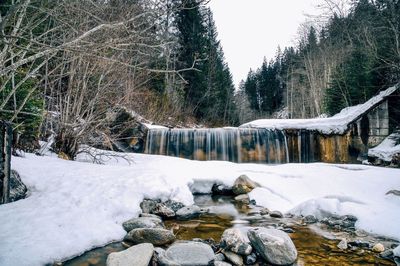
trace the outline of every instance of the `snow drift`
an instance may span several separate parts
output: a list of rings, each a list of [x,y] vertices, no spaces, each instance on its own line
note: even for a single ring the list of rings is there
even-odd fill
[[[400,170],[358,165],[302,164],[268,165],[244,164],[216,161],[193,161],[163,156],[127,154],[131,162],[113,157],[104,165],[97,165],[87,162],[75,162],[62,160],[51,156],[36,156],[32,154],[26,154],[25,158],[14,157],[12,167],[19,172],[30,193],[26,199],[0,206],[0,265],[41,265],[69,258],[97,246],[101,246],[113,241],[122,239],[125,233],[121,225],[126,220],[138,215],[140,211],[139,203],[145,198],[173,199],[188,205],[193,203],[192,190],[204,192],[210,191],[212,183],[217,182],[230,186],[238,176],[245,174],[263,186],[252,191],[249,196],[258,203],[271,209],[300,214],[310,214],[335,213],[340,215],[353,214],[359,218],[356,226],[372,233],[400,239],[400,197],[393,195],[385,195],[387,191],[400,188]],[[79,160],[89,160],[81,156]]]

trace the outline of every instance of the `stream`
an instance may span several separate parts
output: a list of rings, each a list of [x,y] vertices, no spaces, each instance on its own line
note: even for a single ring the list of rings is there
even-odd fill
[[[296,265],[397,265],[392,261],[380,258],[378,254],[368,249],[356,248],[349,248],[345,250],[340,250],[337,245],[342,237],[348,237],[352,234],[357,240],[366,241],[372,243],[393,243],[393,240],[383,238],[364,234],[354,236],[355,232],[342,232],[329,229],[319,223],[306,225],[298,218],[272,218],[267,215],[263,216],[259,214],[260,207],[243,204],[239,204],[233,201],[232,197],[226,196],[197,195],[195,198],[195,204],[203,208],[209,208],[210,212],[199,217],[188,221],[168,220],[164,221],[166,228],[173,230],[179,240],[191,240],[195,238],[199,238],[206,240],[211,238],[218,243],[224,230],[233,227],[246,231],[249,227],[260,226],[274,227],[288,232],[296,247],[298,252],[298,257]],[[73,259],[54,265],[73,266],[97,266],[106,265],[107,256],[112,252],[117,252],[125,249],[124,245],[120,242],[116,242],[103,247],[91,250]]]

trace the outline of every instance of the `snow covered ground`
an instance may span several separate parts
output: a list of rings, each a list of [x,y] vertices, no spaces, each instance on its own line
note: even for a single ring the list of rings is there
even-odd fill
[[[391,194],[385,195],[389,190],[400,189],[400,170],[359,165],[307,164],[262,165],[252,164],[239,164],[217,161],[202,162],[162,156],[133,154],[128,155],[132,162],[122,159],[117,160],[112,157],[105,165],[61,160],[53,156],[38,156],[31,154],[26,154],[25,158],[12,157],[12,167],[18,171],[30,192],[29,196],[23,200],[0,206],[0,265],[5,266],[41,265],[77,255],[96,246],[101,246],[109,242],[123,238],[125,233],[121,226],[122,222],[139,214],[140,210],[139,203],[145,198],[174,199],[190,205],[193,201],[191,191],[210,191],[212,184],[217,181],[230,186],[239,175],[245,174],[262,185],[251,192],[250,196],[259,204],[274,210],[297,213],[322,215],[326,212],[341,214],[355,214],[359,219],[355,226],[374,233],[400,239],[400,197]],[[81,161],[86,159],[80,156]]]
[[[399,85],[396,85],[381,92],[363,104],[350,107],[344,109],[339,113],[331,117],[325,118],[299,119],[261,119],[249,122],[240,126],[241,127],[263,128],[272,129],[302,129],[315,130],[325,134],[343,134],[348,128],[348,124],[354,121],[360,115],[364,113],[380,102],[385,98],[397,90]]]

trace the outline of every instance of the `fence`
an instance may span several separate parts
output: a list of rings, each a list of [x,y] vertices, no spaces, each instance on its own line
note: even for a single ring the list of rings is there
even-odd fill
[[[9,203],[10,189],[11,166],[12,140],[12,127],[10,123],[5,121],[0,121],[0,179],[0,204]]]

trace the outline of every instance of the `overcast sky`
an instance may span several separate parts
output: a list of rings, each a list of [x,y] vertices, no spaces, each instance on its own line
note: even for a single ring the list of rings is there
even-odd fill
[[[275,56],[278,45],[282,48],[293,45],[299,25],[306,20],[306,14],[317,14],[319,10],[315,7],[323,0],[211,0],[210,5],[213,12],[217,28],[224,52],[236,85],[243,79],[245,79],[250,68],[255,69],[261,66],[264,56],[269,60]]]

